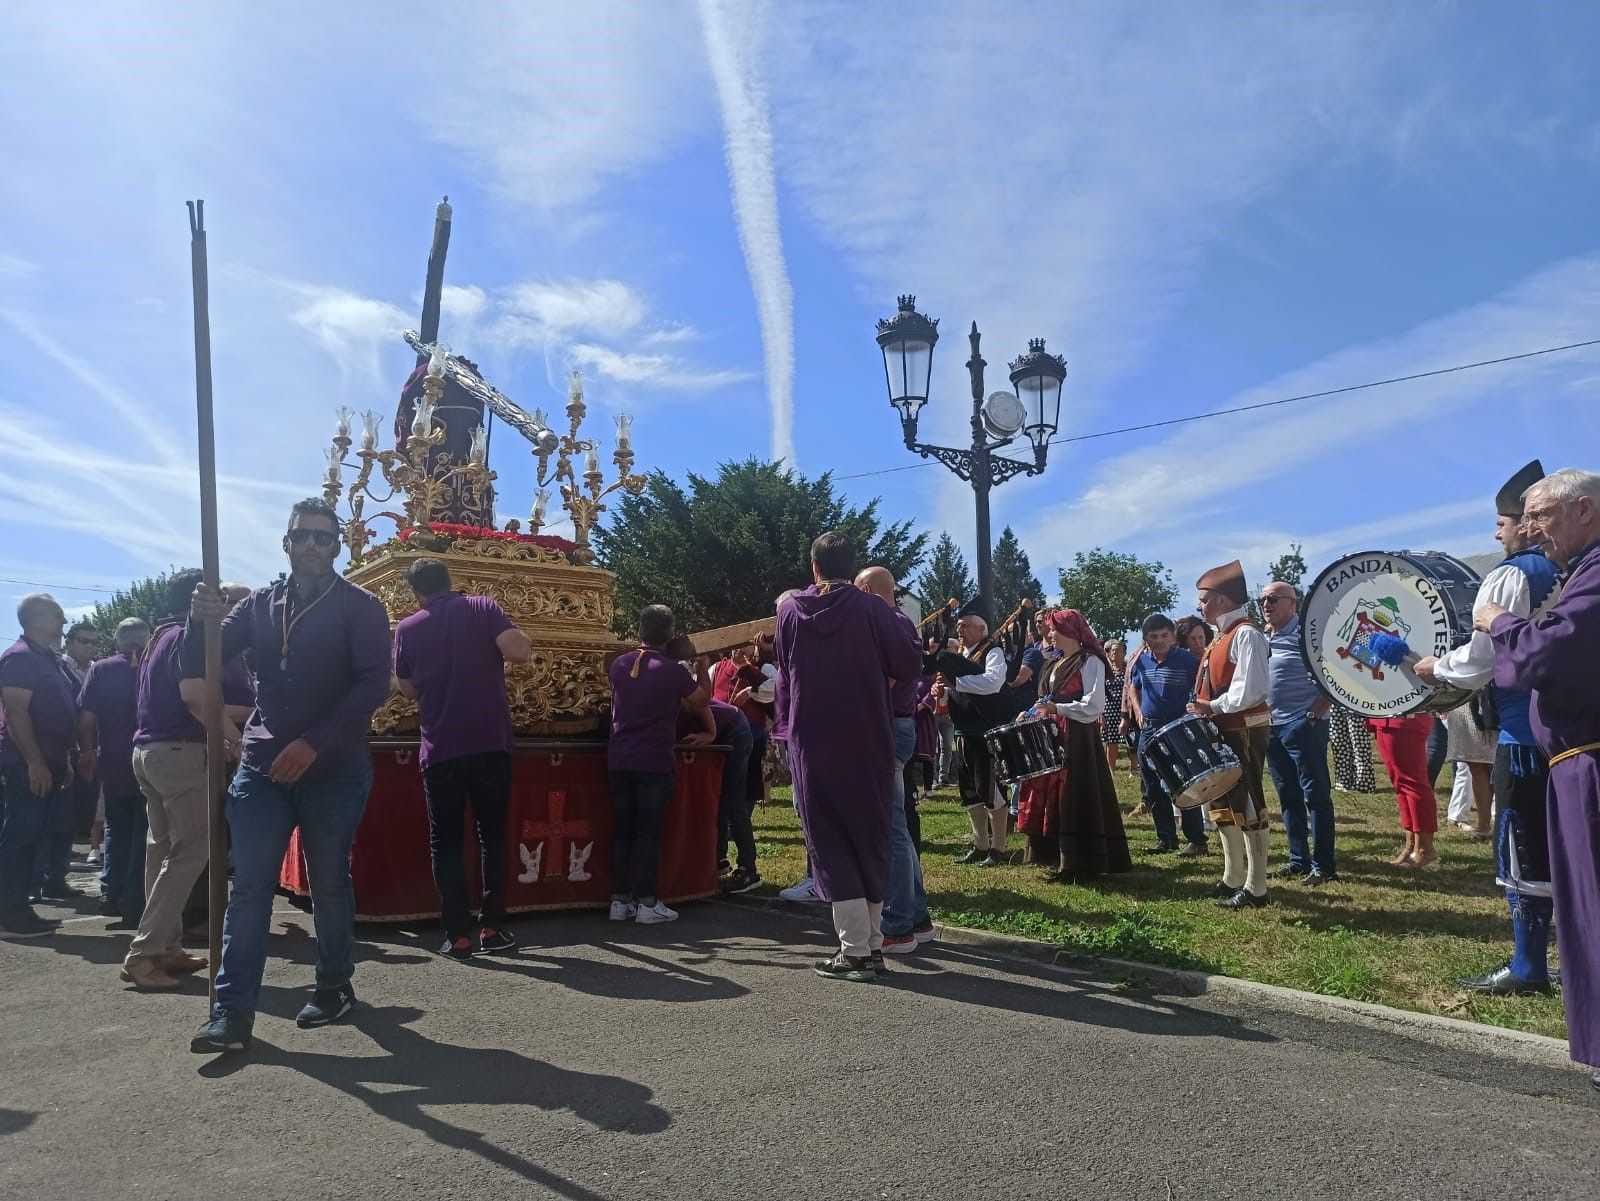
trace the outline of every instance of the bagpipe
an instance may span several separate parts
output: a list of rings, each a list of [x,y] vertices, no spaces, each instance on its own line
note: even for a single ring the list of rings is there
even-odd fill
[[[960,652],[943,649],[924,654],[924,674],[937,674],[952,681],[962,676],[982,673],[989,651],[998,645],[1006,655],[1006,681],[1013,679],[1019,668],[1023,652],[1038,639],[1033,598],[1024,598],[1014,611],[970,650]],[[970,707],[987,722],[996,725],[1011,721],[1032,699],[1022,699],[1007,683],[995,694],[963,694],[952,689],[949,694],[953,715],[959,707]],[[956,602],[952,601],[941,613],[949,612]]]

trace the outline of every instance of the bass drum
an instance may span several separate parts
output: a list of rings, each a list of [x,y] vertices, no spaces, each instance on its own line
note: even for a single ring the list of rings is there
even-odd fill
[[[1420,713],[1443,713],[1466,702],[1472,693],[1458,688],[1425,684],[1408,666],[1390,667],[1373,655],[1367,642],[1376,633],[1400,636],[1418,657],[1440,656],[1467,642],[1472,634],[1472,612],[1481,577],[1463,562],[1440,552],[1372,551],[1344,556],[1322,571],[1307,591],[1301,613],[1301,648],[1317,685],[1335,704],[1366,717],[1397,717]]]

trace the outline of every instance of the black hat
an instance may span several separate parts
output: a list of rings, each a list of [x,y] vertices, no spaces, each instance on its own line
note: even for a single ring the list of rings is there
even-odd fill
[[[1523,515],[1524,505],[1523,494],[1535,484],[1544,478],[1546,474],[1539,460],[1535,459],[1522,468],[1501,488],[1496,497],[1496,512],[1500,515],[1519,518]]]
[[[993,624],[993,617],[992,612],[985,598],[981,594],[974,597],[958,611],[957,617],[976,617],[984,621],[986,625],[992,628]]]

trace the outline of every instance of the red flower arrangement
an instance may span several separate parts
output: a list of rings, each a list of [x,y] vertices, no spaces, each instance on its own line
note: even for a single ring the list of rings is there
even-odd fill
[[[425,527],[406,527],[397,531],[396,539],[403,543],[411,541],[414,537],[430,533],[442,538],[467,538],[531,544],[565,554],[575,549],[578,544],[567,539],[551,535],[534,535],[504,530],[453,523],[431,522]]]

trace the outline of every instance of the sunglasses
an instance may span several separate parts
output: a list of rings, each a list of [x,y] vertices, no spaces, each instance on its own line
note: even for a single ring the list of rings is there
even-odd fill
[[[323,549],[337,544],[339,537],[338,533],[322,530],[314,530],[303,528],[297,528],[287,531],[286,538],[293,544],[298,546],[306,544],[308,541]]]
[[[1268,595],[1260,598],[1260,604],[1263,606],[1269,606],[1277,603],[1289,601],[1288,597],[1277,595]]]

